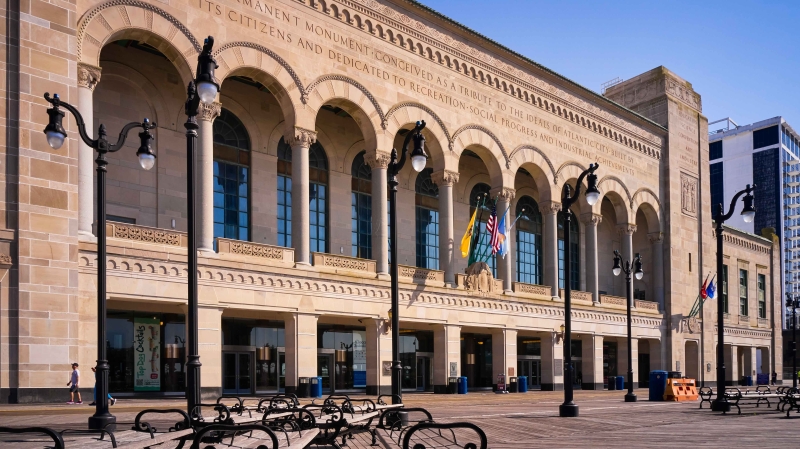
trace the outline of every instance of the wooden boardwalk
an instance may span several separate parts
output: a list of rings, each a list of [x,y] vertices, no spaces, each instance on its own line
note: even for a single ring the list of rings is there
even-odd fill
[[[700,410],[697,402],[685,403],[648,402],[624,403],[620,392],[576,392],[576,401],[580,406],[580,417],[570,419],[557,417],[562,395],[558,392],[533,392],[526,394],[499,395],[471,393],[464,396],[405,395],[407,405],[427,408],[438,422],[468,421],[478,424],[487,433],[490,449],[561,448],[682,448],[800,448],[800,414],[793,413],[791,418],[766,407],[743,407],[741,416],[734,413],[724,416],[706,409]],[[16,413],[10,412],[7,405],[0,412],[0,425],[19,426],[50,425],[83,427],[92,410],[87,406],[81,414],[78,409],[63,408],[64,413],[33,407],[17,406]],[[119,421],[132,421],[135,413],[125,410],[165,405],[150,401],[126,405],[113,409]],[[368,434],[360,434],[348,442],[349,449],[374,449]],[[40,444],[16,443],[4,445],[0,441],[0,446],[24,449],[44,446]],[[67,447],[77,447],[75,438],[71,445],[68,438]],[[640,391],[640,398],[646,398],[646,391]],[[174,407],[179,404],[173,402],[169,406]]]

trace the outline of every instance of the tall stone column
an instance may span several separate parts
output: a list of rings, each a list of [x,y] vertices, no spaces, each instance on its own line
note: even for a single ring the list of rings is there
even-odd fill
[[[517,330],[511,329],[497,329],[492,332],[492,381],[494,389],[497,390],[497,383],[498,375],[502,374],[505,376],[506,390],[508,387],[509,377],[516,376],[520,373],[516,373],[517,361]]]
[[[383,370],[383,361],[391,362],[392,358],[392,343],[388,320],[381,318],[364,320],[366,324],[367,337],[367,381],[366,394],[371,395],[391,394],[391,375]]]
[[[564,384],[563,339],[557,337],[556,332],[552,331],[542,334],[541,341],[541,371],[542,381],[541,390],[548,391],[563,390]]]
[[[310,246],[309,177],[309,148],[316,140],[316,132],[298,127],[295,127],[292,135],[287,139],[292,151],[292,240],[296,265],[303,265],[307,266],[311,265]]]
[[[582,361],[581,365],[582,373],[581,379],[582,385],[582,389],[589,390],[603,390],[604,386],[603,377],[603,341],[604,337],[600,335],[587,335],[582,338]]]
[[[221,333],[222,325],[222,309],[213,305],[199,305],[198,310],[198,341],[200,359],[202,364],[201,387],[201,399],[208,400],[218,396],[222,393],[222,358],[221,349],[222,337]]]
[[[724,348],[724,361],[726,369],[725,372],[726,376],[725,383],[726,386],[734,386],[738,385],[739,374],[738,351],[738,347],[734,345],[728,345],[726,344]]]
[[[513,221],[513,215],[508,207],[515,195],[515,190],[510,188],[501,188],[498,192],[494,192],[490,195],[498,197],[497,205],[498,223],[502,219],[502,215],[508,210],[505,219],[507,233],[510,226]],[[514,278],[514,270],[511,262],[513,258],[509,255],[503,257],[498,254],[495,256],[498,269],[498,275],[503,281],[504,292],[511,293],[512,289],[512,281]],[[509,246],[509,253],[512,251]],[[506,234],[506,239],[510,236]]]
[[[586,270],[586,291],[592,294],[592,299],[595,303],[599,302],[599,283],[597,241],[597,228],[602,219],[601,215],[589,213],[581,215],[581,221],[583,222],[585,230],[585,250]]]
[[[664,305],[664,261],[663,246],[664,236],[662,232],[648,233],[648,238],[652,248],[652,255],[653,289],[655,300],[658,303],[661,310],[665,310]]]
[[[312,377],[317,376],[317,315],[300,313],[292,313],[284,319],[285,327],[285,361],[286,365],[285,382],[285,389],[287,393],[296,393],[299,382],[299,377]]]
[[[78,160],[78,230],[79,238],[95,239],[91,228],[94,221],[94,169],[93,162],[95,157],[94,150],[85,144],[81,139],[77,139],[79,147]],[[101,77],[101,68],[83,63],[78,63],[78,89],[77,108],[85,120],[87,133],[90,137],[94,137],[93,96],[93,91]]]
[[[617,357],[618,363],[618,370],[617,375],[625,378],[626,389],[627,387],[628,378],[627,375],[628,371],[627,354],[627,338],[623,338],[619,340]],[[638,338],[631,338],[631,349],[633,370],[634,388],[638,388]],[[686,368],[684,368],[683,374],[686,375]]]
[[[632,239],[633,233],[635,233],[637,228],[636,225],[626,224],[617,225],[617,230],[621,237],[621,244],[622,248],[621,252],[623,265],[627,261],[633,261],[633,243]],[[623,282],[623,293],[625,287]]]
[[[454,237],[453,192],[453,186],[459,181],[459,174],[455,172],[444,170],[433,173],[431,177],[433,182],[436,183],[439,189],[439,268],[444,271],[445,285],[451,287],[455,285],[455,275],[454,264],[456,247],[458,247]]]
[[[197,193],[196,215],[197,223],[198,251],[214,251],[214,235],[213,196],[214,192],[213,169],[213,121],[221,114],[221,103],[217,102],[210,104],[201,103],[198,109],[199,143],[195,164],[196,176],[196,183],[194,187]]]
[[[365,154],[365,162],[372,168],[372,230],[372,255],[376,263],[376,269],[378,277],[388,277],[389,271],[389,241],[388,218],[388,196],[387,169],[391,159],[390,153],[376,151]]]
[[[544,284],[551,287],[551,295],[554,297],[559,297],[558,269],[558,232],[557,215],[561,208],[561,204],[554,202],[542,202],[539,206],[544,218],[544,233],[543,237],[544,241]]]
[[[460,376],[462,372],[461,361],[461,346],[460,337],[461,327],[457,325],[444,324],[434,329],[434,344],[433,375],[434,393],[443,394],[447,392],[448,380],[454,370],[454,377]]]

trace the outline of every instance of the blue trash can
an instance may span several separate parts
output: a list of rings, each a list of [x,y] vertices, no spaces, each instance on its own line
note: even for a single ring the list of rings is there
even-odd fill
[[[459,377],[458,386],[458,394],[467,394],[467,377],[465,376],[461,376],[463,377]]]
[[[322,377],[318,376],[319,377],[310,377],[310,397],[314,398],[318,398],[322,397]]]
[[[753,386],[753,376],[744,376],[745,382],[745,386]]]
[[[527,385],[528,377],[526,376],[522,376],[518,378],[518,392],[521,393],[527,393],[528,391],[528,383]]]
[[[623,390],[625,389],[624,376],[616,376],[616,390]]]
[[[667,376],[668,375],[667,371],[656,370],[650,372],[649,381],[649,401],[664,401],[663,396],[666,390]]]

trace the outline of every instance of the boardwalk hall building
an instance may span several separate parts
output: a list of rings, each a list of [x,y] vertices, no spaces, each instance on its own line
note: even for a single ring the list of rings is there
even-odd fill
[[[643,256],[644,278],[634,281],[633,372],[641,384],[651,369],[675,370],[715,385],[716,302],[710,300],[696,317],[688,317],[704,279],[714,268],[715,254],[709,191],[707,120],[692,85],[662,66],[614,86],[599,95],[412,0],[30,0],[4,2],[0,157],[0,396],[4,402],[61,401],[70,363],[78,362],[85,373],[95,363],[97,343],[97,250],[95,153],[78,138],[76,121],[68,114],[64,122],[69,139],[54,151],[42,131],[48,121],[44,92],[56,93],[79,110],[95,133],[101,123],[112,137],[128,122],[154,121],[156,166],[145,172],[136,161],[136,136],[109,158],[107,181],[107,349],[114,395],[180,395],[185,389],[187,290],[187,185],[184,101],[205,36],[214,36],[220,88],[216,101],[200,109],[196,180],[199,251],[199,342],[204,394],[295,391],[302,377],[321,376],[324,391],[377,393],[389,390],[391,353],[389,260],[394,256],[400,265],[400,345],[404,390],[443,392],[451,376],[467,376],[470,389],[492,389],[499,375],[527,377],[531,387],[557,391],[568,381],[587,389],[603,389],[604,377],[627,373],[625,280],[612,274],[613,251]],[[780,371],[779,243],[768,229],[755,235],[730,229],[725,235],[725,272],[718,289],[724,300],[749,302],[749,308],[731,307],[724,326],[729,382],[754,374]],[[471,280],[459,242],[483,193],[507,211],[509,255],[488,258],[489,282]],[[424,120],[428,166],[418,174],[409,164],[399,173],[397,254],[390,254],[386,172],[392,148],[398,148],[417,120]],[[591,207],[583,196],[571,207],[572,225],[564,229],[562,192],[591,163],[596,163],[601,199]],[[573,348],[578,367],[573,380],[563,376],[564,277],[571,273]],[[483,227],[489,212],[478,212]]]

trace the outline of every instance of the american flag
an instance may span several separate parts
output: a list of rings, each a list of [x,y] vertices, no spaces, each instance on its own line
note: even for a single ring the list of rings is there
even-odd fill
[[[492,254],[496,254],[499,249],[500,249],[501,243],[498,235],[497,216],[496,206],[493,206],[490,216],[487,221],[486,230],[490,237],[489,243],[492,249]]]

